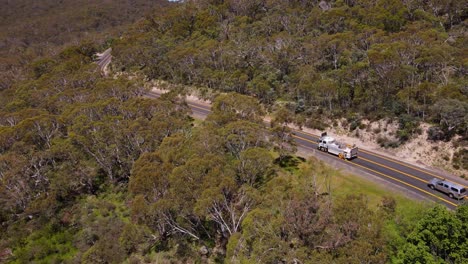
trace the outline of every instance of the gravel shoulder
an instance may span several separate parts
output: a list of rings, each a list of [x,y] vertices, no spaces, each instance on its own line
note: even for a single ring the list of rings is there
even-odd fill
[[[366,129],[361,129],[357,128],[355,131],[351,132],[339,121],[337,126],[329,128],[327,132],[341,141],[358,146],[358,147],[392,159],[403,160],[410,165],[435,172],[441,176],[451,180],[463,183],[468,184],[468,178],[464,179],[458,175],[468,176],[468,171],[461,170],[457,171],[450,171],[449,161],[454,154],[455,150],[452,145],[452,142],[428,142],[427,135],[428,124],[422,124],[422,134],[415,137],[405,144],[394,149],[383,149],[377,142],[378,137],[386,136],[391,138],[395,134],[398,127],[398,123],[387,120],[372,122],[366,120],[361,121],[366,125]],[[195,94],[190,94],[185,96],[185,101],[209,107],[211,106],[211,101],[203,99]],[[322,131],[305,127],[299,127],[293,124],[289,124],[291,128],[315,135],[320,135]],[[156,86],[151,91],[162,94],[170,91],[166,89],[161,89]],[[271,117],[267,116],[264,121],[270,121]],[[380,131],[378,134],[374,133],[377,129]]]

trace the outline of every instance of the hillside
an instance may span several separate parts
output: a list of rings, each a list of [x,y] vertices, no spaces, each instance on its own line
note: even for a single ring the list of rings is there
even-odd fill
[[[441,141],[457,136],[466,141],[466,99],[463,52],[464,11],[455,8],[463,3],[454,1],[439,8],[440,1],[376,1],[344,1],[328,2],[308,1],[214,0],[167,3],[143,17],[140,13],[156,1],[56,1],[67,6],[43,0],[29,6],[27,1],[3,1],[2,34],[6,47],[15,51],[12,39],[23,43],[2,65],[12,70],[18,56],[24,59],[17,66],[21,72],[0,88],[0,263],[369,263],[466,263],[468,259],[468,205],[460,205],[453,212],[440,205],[411,200],[358,177],[336,170],[317,160],[298,157],[286,120],[293,119],[298,123],[322,126],[324,121],[344,117],[353,122],[361,118],[404,117],[398,138],[411,137],[414,121],[425,120],[439,127]],[[162,79],[170,82],[227,92],[213,98],[212,111],[205,120],[193,120],[188,104],[174,92],[155,99],[146,96],[148,79]],[[115,52],[112,65],[115,75],[103,76],[92,58],[107,45],[109,40]],[[272,126],[264,125],[266,110],[284,115],[273,114]],[[54,24],[57,20],[70,29],[66,35],[58,36],[61,27]],[[95,10],[88,13],[90,24],[80,18],[80,10]],[[424,99],[412,93],[423,89]],[[78,32],[89,31],[90,39]],[[440,64],[440,53],[448,59]]]
[[[313,128],[323,129],[331,125],[328,120],[345,118],[352,130],[360,125],[361,120],[377,120],[385,118],[396,120],[400,128],[394,136],[396,141],[381,145],[398,146],[420,132],[419,121],[432,124],[428,139],[448,141],[457,134],[461,136],[461,145],[465,146],[468,130],[468,110],[467,69],[466,6],[464,1],[399,1],[391,0],[365,1],[191,1],[168,8],[163,14],[157,13],[141,21],[114,44],[115,70],[140,71],[150,78],[226,92],[232,91],[254,96],[272,111],[282,107],[295,114],[297,123]]]
[[[71,44],[77,44],[84,41],[91,41],[101,44],[111,41],[130,24],[141,18],[147,13],[154,9],[158,9],[167,4],[164,0],[157,1],[139,0],[130,1],[124,0],[102,1],[76,0],[37,0],[33,1],[25,0],[0,0],[0,90],[10,87],[15,81],[26,78],[27,74],[24,70],[24,66],[42,56],[56,55],[65,46]]]

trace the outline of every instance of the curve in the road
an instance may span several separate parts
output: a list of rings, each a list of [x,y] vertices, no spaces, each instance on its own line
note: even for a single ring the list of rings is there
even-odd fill
[[[459,202],[450,200],[443,194],[439,192],[430,190],[426,190],[428,181],[433,178],[444,178],[434,173],[394,159],[380,155],[364,149],[359,149],[359,158],[348,161],[343,161],[347,164],[355,167],[393,183],[403,187],[408,190],[418,193],[434,201],[442,202],[446,206],[453,209],[457,207]],[[303,131],[293,130],[293,136],[300,147],[313,151],[317,154],[330,155],[316,150],[318,136]],[[192,102],[186,102],[193,111],[200,115],[205,116],[211,112],[211,107],[209,106]],[[159,97],[158,93],[149,93],[154,97]]]
[[[105,68],[111,63],[112,57],[111,53],[112,49],[113,48],[109,48],[102,53],[97,53],[98,60],[96,62],[99,66],[101,71],[104,72],[105,72]]]

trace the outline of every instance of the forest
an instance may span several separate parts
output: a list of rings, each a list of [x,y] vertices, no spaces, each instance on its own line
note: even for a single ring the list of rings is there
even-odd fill
[[[75,45],[85,40],[92,41],[97,44],[103,44],[110,43],[122,33],[126,27],[154,9],[157,10],[168,3],[163,0],[123,0],[101,1],[77,0],[0,0],[0,49],[0,90],[10,87],[14,83],[19,80],[27,79],[27,71],[24,67],[41,57],[57,55],[66,45]]]
[[[276,115],[269,126],[262,120],[278,100],[289,101],[287,110],[308,122],[319,122],[317,114],[344,115],[406,115],[410,121],[427,119],[437,125],[443,136],[466,135],[466,88],[463,61],[465,12],[457,1],[332,1],[302,1],[218,0],[175,3],[156,9],[131,25],[120,36],[111,29],[91,39],[64,41],[54,47],[55,52],[33,55],[20,66],[22,74],[0,89],[0,263],[364,263],[466,263],[468,259],[468,204],[451,211],[437,204],[414,201],[371,183],[357,182],[356,177],[330,167],[318,160],[299,157],[287,126],[289,114]],[[156,99],[146,97],[148,78],[161,79],[177,84],[192,85],[223,91],[213,101],[212,113],[204,120],[192,119],[189,106],[174,91]],[[115,53],[112,71],[121,73],[106,78],[94,62],[95,53],[108,47],[109,38]],[[440,60],[438,52],[445,55],[446,61]],[[36,45],[47,45],[42,38]],[[144,7],[152,1],[140,1]]]
[[[137,70],[152,78],[224,92],[236,92],[253,96],[272,109],[279,102],[286,102],[289,112],[297,114],[296,123],[322,129],[327,126],[323,117],[332,118],[344,117],[358,125],[361,118],[377,119],[388,117],[398,119],[401,127],[397,135],[401,143],[407,141],[413,133],[418,133],[417,124],[421,121],[433,123],[430,140],[447,140],[457,134],[466,139],[468,131],[468,102],[466,53],[467,49],[466,26],[467,8],[464,0],[341,0],[337,1],[273,0],[199,0],[169,7],[163,14],[157,13],[135,24],[114,46],[117,70]]]

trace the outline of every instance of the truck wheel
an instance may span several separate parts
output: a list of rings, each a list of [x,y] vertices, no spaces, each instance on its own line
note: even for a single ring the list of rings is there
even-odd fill
[[[431,184],[430,186],[429,184],[430,189],[435,190],[435,186]]]
[[[452,200],[454,197],[455,196],[451,193],[449,193],[449,196]]]

